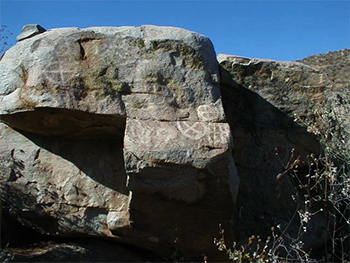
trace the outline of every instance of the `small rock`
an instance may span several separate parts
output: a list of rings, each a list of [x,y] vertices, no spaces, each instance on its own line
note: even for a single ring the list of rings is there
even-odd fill
[[[21,34],[17,36],[17,40],[20,41],[24,40],[25,39],[30,38],[34,36],[42,33],[46,31],[47,30],[37,24],[28,24],[30,25],[25,25],[22,30],[22,32]]]

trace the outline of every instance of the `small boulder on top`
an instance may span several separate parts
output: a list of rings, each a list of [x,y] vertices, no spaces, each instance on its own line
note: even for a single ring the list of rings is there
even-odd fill
[[[20,41],[24,40],[25,39],[30,38],[34,36],[42,33],[46,31],[47,30],[37,24],[27,24],[29,25],[25,25],[22,29],[22,33],[21,34],[17,36],[17,40]]]

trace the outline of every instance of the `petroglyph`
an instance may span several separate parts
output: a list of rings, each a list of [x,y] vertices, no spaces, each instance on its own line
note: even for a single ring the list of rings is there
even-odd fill
[[[203,121],[215,121],[219,119],[220,117],[220,113],[217,107],[213,105],[202,105],[197,108],[198,117]]]
[[[197,122],[190,122],[185,121],[181,122],[177,122],[177,127],[182,134],[183,135],[188,138],[195,140],[198,140],[207,135],[208,135],[208,127],[207,123]]]
[[[161,149],[177,136],[178,131],[175,127],[168,123],[164,123],[155,121],[150,121],[128,120],[127,132],[130,139],[134,145],[141,146],[149,149],[150,148],[157,150]]]
[[[212,123],[208,126],[210,127],[209,136],[209,143],[213,146],[217,146],[215,147],[225,144],[229,144],[231,136],[231,132],[230,127],[227,123]]]
[[[190,147],[194,145],[208,145],[214,147],[221,148],[230,143],[231,133],[229,125],[226,123],[217,123],[195,122],[186,121],[170,122],[151,121],[133,120],[128,120],[127,129],[128,142],[137,147],[141,147],[150,150],[162,151],[177,148]]]
[[[230,126],[226,123],[215,123],[195,122],[191,122],[185,121],[183,122],[177,122],[177,127],[183,136],[196,141],[201,140],[204,142],[207,141],[211,145],[216,147],[220,147],[220,145],[227,144],[229,143],[231,136]]]
[[[67,67],[63,67],[60,62],[55,62],[55,63],[50,65],[49,68],[51,68],[47,71],[46,76],[51,82],[55,83],[59,83],[65,85],[67,84],[69,79],[71,79],[75,72],[75,71],[67,69]]]
[[[64,86],[69,84],[69,80],[78,73],[79,66],[79,62],[77,58],[80,54],[79,46],[78,45],[73,48],[70,42],[62,40],[56,46],[52,56],[54,59],[49,62],[46,66],[45,72],[45,76],[50,82],[60,84],[60,86]],[[63,54],[69,52],[70,56],[63,56]]]

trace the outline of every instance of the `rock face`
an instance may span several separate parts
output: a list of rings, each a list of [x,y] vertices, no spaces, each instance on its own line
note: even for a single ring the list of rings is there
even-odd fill
[[[347,116],[350,112],[349,100],[350,96],[349,89],[350,82],[349,78],[350,70],[350,51],[346,49],[340,51],[312,56],[297,62],[284,62],[256,59],[251,59],[234,56],[224,55],[219,55],[218,59],[223,69],[223,73],[222,80],[223,84],[237,86],[237,84],[256,93],[273,105],[280,111],[294,120],[299,126],[306,127],[308,132],[316,134],[320,136],[330,150],[335,151],[344,159],[349,159],[350,123]],[[303,147],[305,149],[318,153],[315,149]]]
[[[236,218],[235,222],[238,226],[235,230],[238,241],[257,234],[265,236],[271,235],[271,226],[281,225],[282,228],[294,235],[298,233],[299,219],[295,214],[300,209],[305,209],[304,199],[301,193],[297,194],[295,182],[289,178],[288,173],[280,179],[275,178],[282,173],[300,156],[298,173],[302,179],[309,171],[307,156],[311,153],[318,155],[322,152],[322,148],[314,134],[307,131],[304,120],[311,120],[315,110],[324,99],[324,92],[329,82],[327,76],[319,70],[298,62],[285,62],[257,59],[251,59],[221,54],[217,57],[221,67],[221,84],[223,101],[228,120],[232,128],[234,146],[233,155],[240,178],[240,185],[236,207]],[[323,244],[325,237],[323,214],[321,213],[312,220],[304,237],[305,249],[316,249]],[[301,197],[300,202],[293,202],[291,196]]]
[[[333,86],[332,90],[338,90],[345,89],[349,88],[349,84],[350,58],[350,49],[344,49],[339,51],[329,52],[325,54],[321,54],[310,56],[302,60],[297,61],[311,66],[321,71],[327,75],[328,79],[332,82]]]
[[[3,199],[20,222],[44,234],[63,236],[97,236],[135,245],[150,250],[167,257],[171,256],[198,257],[217,254],[216,248],[212,244],[212,240],[217,234],[219,224],[229,225],[238,187],[238,178],[231,153],[232,141],[230,128],[225,119],[218,82],[218,66],[213,48],[209,38],[183,29],[151,26],[136,27],[100,27],[83,29],[75,28],[53,29],[22,41],[6,52],[0,63],[0,118],[2,122],[0,128],[1,168],[0,177],[3,195]]]
[[[229,78],[226,82],[231,80],[229,76],[232,76],[233,81],[240,85],[245,87],[257,93],[287,115],[294,119],[296,115],[301,118],[306,118],[305,114],[309,113],[314,108],[324,99],[324,91],[329,81],[326,74],[314,68],[298,62],[285,62],[257,59],[251,59],[239,57],[220,54],[218,59],[223,68],[228,71],[229,77],[224,77],[223,84],[225,84],[225,78]]]
[[[234,228],[236,241],[258,234],[269,235],[269,226],[281,225],[282,229],[295,236],[298,231],[299,219],[294,213],[299,209],[305,210],[306,199],[297,187],[309,172],[308,154],[314,153],[318,157],[325,149],[319,142],[320,138],[328,150],[335,152],[341,159],[349,161],[349,149],[350,129],[348,117],[350,110],[349,104],[350,62],[349,49],[312,56],[297,62],[287,62],[258,59],[253,59],[221,54],[218,57],[221,73],[221,87],[223,102],[228,121],[232,127],[234,144],[233,155],[240,178],[240,186],[236,202],[235,223],[240,227]],[[327,236],[324,212],[320,212],[312,217],[307,226],[307,233],[303,233],[304,250],[316,250],[322,246]],[[294,160],[300,158],[298,165],[298,183],[287,175],[276,181],[276,175],[283,173]],[[298,197],[300,202],[293,202],[290,196]],[[319,207],[315,206],[312,212],[318,211]]]
[[[325,95],[320,107],[317,110],[317,116],[316,121],[309,122],[311,127],[325,138],[327,146],[338,155],[341,159],[350,161],[350,131],[350,124],[348,116],[350,112],[350,106],[349,102],[350,94],[350,49],[344,49],[339,51],[311,56],[300,61],[313,67],[318,69],[327,75],[330,83],[324,93]]]
[[[214,85],[218,80],[218,70],[214,51],[210,40],[203,36],[185,30],[174,28],[161,28],[153,26],[110,28],[106,27],[83,29],[74,28],[54,29],[21,42],[7,52],[1,62],[1,77],[5,80],[0,86],[2,107],[0,114],[12,114],[17,112],[28,111],[41,107],[59,108],[134,118],[170,121],[180,120],[199,121],[197,108],[202,105],[212,105],[217,113],[211,116],[211,121],[223,121],[224,115],[221,107],[219,87]]]

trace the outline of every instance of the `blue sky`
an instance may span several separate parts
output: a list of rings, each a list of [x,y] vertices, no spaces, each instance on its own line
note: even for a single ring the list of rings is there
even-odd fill
[[[116,0],[102,1],[44,1],[30,1],[0,0],[0,24],[8,26],[8,30],[14,34],[11,42],[15,42],[15,36],[20,33],[23,25],[37,23],[47,29],[61,27],[74,26],[78,27],[101,26],[119,26],[128,25],[137,26],[148,24],[182,27],[208,36],[212,41],[218,54],[223,53],[249,57],[282,60],[298,60],[313,54],[324,53],[350,47],[350,1],[313,1],[309,0],[299,1],[234,1],[140,1],[120,1]]]

